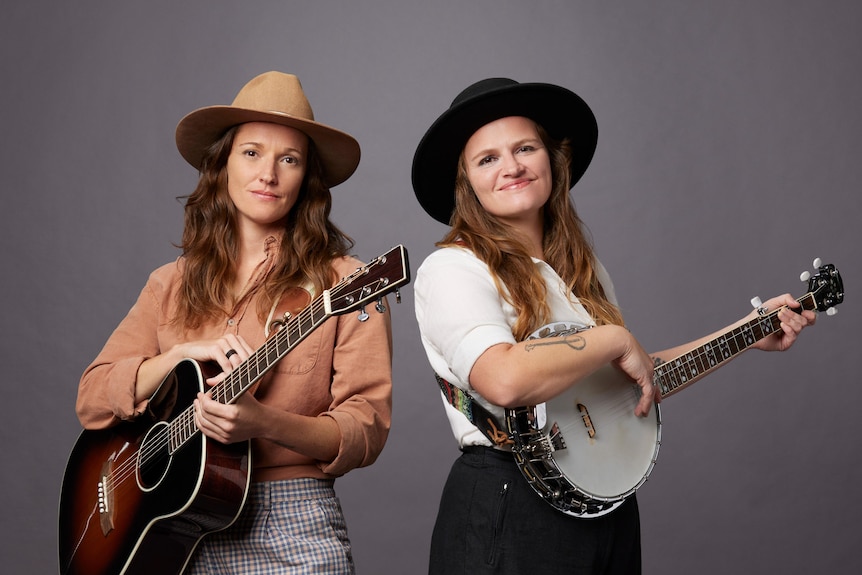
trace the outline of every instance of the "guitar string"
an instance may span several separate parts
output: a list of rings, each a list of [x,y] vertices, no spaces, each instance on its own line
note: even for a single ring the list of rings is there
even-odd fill
[[[157,424],[160,428],[144,445],[144,449],[137,452],[109,474],[111,480],[110,485],[103,486],[106,492],[114,492],[118,486],[124,485],[131,476],[137,476],[138,460],[141,468],[162,461],[171,450],[170,439],[177,439],[186,430],[194,429],[177,443],[182,445],[194,436],[199,431],[194,424],[194,409],[190,405],[170,423],[161,422]],[[213,391],[215,400],[227,398],[227,387],[233,388],[237,380],[250,373],[252,363],[259,363],[260,355],[267,356],[274,345],[278,349],[278,334],[270,340],[267,340],[262,347],[227,376]],[[323,298],[318,298],[298,314],[292,326],[300,330],[303,316],[312,316],[324,307]],[[290,347],[289,334],[287,332],[288,348]],[[279,333],[290,329],[287,325]],[[266,354],[259,354],[263,349]]]
[[[138,460],[141,467],[164,460],[166,450],[170,454],[170,439],[175,439],[184,430],[192,430],[180,440],[175,451],[200,431],[194,424],[194,409],[190,405],[181,414],[169,423],[157,424],[164,428],[156,432],[149,442],[144,445],[144,451],[135,452],[120,465],[109,473],[110,485],[102,486],[105,493],[113,493],[125,484],[130,477],[137,476]],[[316,328],[318,324],[313,322],[315,313],[325,310],[325,298],[322,296],[317,298],[307,307],[297,314],[293,322],[277,332],[276,336],[266,342],[249,358],[228,375],[223,381],[216,385],[219,389],[213,391],[215,399],[227,399],[226,390],[228,385],[233,388],[240,376],[250,374],[252,362],[257,364],[258,377],[262,374],[260,370],[260,356],[268,356],[273,345],[278,355],[278,334],[285,332],[288,346],[286,354],[294,344],[290,344],[290,325],[301,332],[303,315],[312,320],[311,328],[306,334]],[[350,297],[351,291],[344,296],[340,295],[341,291],[352,284],[358,276],[365,275],[380,258],[364,266],[328,290],[331,301],[343,297]],[[352,291],[361,293],[367,285]],[[359,297],[355,300],[360,303],[363,299]],[[173,428],[179,425],[179,432]],[[163,448],[168,444],[168,450]],[[266,349],[266,353],[259,353]]]
[[[140,458],[143,466],[152,462],[153,454],[160,454],[158,461],[165,456],[163,446],[167,440],[166,435],[175,439],[177,435],[174,424],[179,420],[179,431],[195,428],[178,442],[180,446],[193,437],[199,431],[194,424],[194,409],[189,407],[171,423],[161,426],[165,428],[157,433],[149,444],[152,448],[138,458],[129,458],[126,462],[128,470],[124,470],[122,465],[118,469],[116,475],[112,474],[112,480],[111,489],[118,483],[124,483],[128,477],[137,465],[136,460]],[[277,337],[266,341],[262,347],[245,362],[239,366],[224,380],[232,389],[237,379],[243,380],[238,376],[245,375],[247,379],[253,364],[257,365],[258,377],[260,373],[260,358],[268,356],[274,346],[278,355],[278,344]],[[670,389],[676,389],[687,384],[689,380],[682,370],[686,364],[691,364],[695,359],[702,358],[707,355],[705,351],[706,346],[702,346],[694,352],[688,352],[686,360],[673,362],[671,374],[677,374],[678,385],[669,384]],[[731,339],[743,336],[755,326],[763,324],[777,315],[777,311],[763,318],[756,318],[750,322],[731,331],[732,338],[724,337],[718,338],[712,341]],[[308,316],[313,320],[314,311],[319,311],[324,299],[319,297],[307,308],[298,314],[294,323],[295,327],[301,331],[303,315]],[[615,417],[631,409],[631,401],[620,400],[609,411]],[[700,374],[705,374],[719,366],[721,362],[734,356],[739,351],[726,357],[722,357],[713,365],[692,375],[692,379]],[[228,398],[220,392],[226,393],[227,384],[214,391],[214,399]],[[755,342],[774,331],[775,325],[772,330],[759,337],[752,333],[753,340],[739,350],[742,351]],[[288,352],[290,347],[289,332],[288,334]],[[335,291],[339,284],[329,291]],[[312,325],[312,330],[317,326]]]

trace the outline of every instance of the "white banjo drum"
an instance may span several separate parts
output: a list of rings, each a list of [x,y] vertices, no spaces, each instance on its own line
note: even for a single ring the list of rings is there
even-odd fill
[[[661,442],[661,417],[659,406],[655,405],[651,417],[641,418],[633,415],[641,389],[620,371],[610,366],[604,367],[543,405],[506,409],[506,427],[513,442],[512,451],[519,468],[531,486],[543,499],[562,512],[579,517],[599,517],[618,507],[646,481],[655,464]],[[758,341],[780,329],[777,309],[768,314],[764,310],[754,319],[722,334],[700,346],[655,368],[654,380],[663,398],[673,394],[720,366]],[[844,301],[843,283],[837,269],[831,264],[822,266],[815,260],[818,273],[812,277],[802,276],[809,281],[807,294],[797,299],[802,306],[795,309],[834,312],[834,307]],[[536,341],[528,345],[541,345],[544,338],[566,337],[568,345],[579,346],[577,333],[586,329],[569,323],[555,323],[541,328],[527,339]]]

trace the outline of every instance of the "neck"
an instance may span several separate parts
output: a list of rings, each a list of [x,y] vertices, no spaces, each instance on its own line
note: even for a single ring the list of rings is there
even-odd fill
[[[544,236],[544,231],[540,221],[537,225],[523,225],[513,224],[513,226],[524,245],[527,249],[529,255],[540,260],[544,260],[543,244]]]

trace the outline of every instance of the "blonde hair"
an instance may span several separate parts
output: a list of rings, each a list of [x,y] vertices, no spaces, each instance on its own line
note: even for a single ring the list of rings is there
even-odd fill
[[[469,181],[462,153],[455,181],[455,205],[449,233],[435,245],[442,247],[465,245],[488,265],[498,290],[519,313],[513,331],[517,340],[522,341],[538,328],[552,320],[547,302],[547,290],[544,280],[532,260],[525,245],[513,228],[490,215],[481,205]],[[623,319],[619,309],[608,300],[597,274],[597,265],[591,241],[569,195],[571,150],[568,140],[554,141],[541,126],[536,124],[540,136],[549,153],[553,182],[551,194],[543,209],[544,217],[543,251],[545,260],[559,275],[597,323],[623,325]]]
[[[185,328],[196,328],[206,321],[217,317],[234,304],[230,288],[235,279],[236,270],[234,265],[239,248],[236,208],[228,196],[226,166],[236,132],[236,126],[229,130],[206,150],[197,187],[186,199],[184,228],[181,246],[185,263],[182,272],[182,281],[177,316],[172,320]],[[325,182],[323,168],[313,142],[309,139],[306,173],[298,197],[285,222],[278,259],[263,285],[263,294],[258,303],[258,316],[263,320],[276,299],[286,288],[311,283],[318,294],[329,287],[336,278],[331,263],[333,259],[346,255],[354,242],[330,221],[331,193]]]

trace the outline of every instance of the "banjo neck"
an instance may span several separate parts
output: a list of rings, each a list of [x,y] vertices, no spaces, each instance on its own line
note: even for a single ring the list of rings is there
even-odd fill
[[[654,405],[653,418],[634,417],[633,411],[640,398],[640,388],[615,366],[608,364],[544,403],[544,415],[534,406],[524,406],[506,410],[506,428],[513,443],[512,453],[519,468],[534,491],[557,510],[575,517],[600,517],[618,507],[646,481],[655,464],[661,442],[661,424],[660,405]],[[673,394],[698,380],[762,339],[781,330],[778,309],[769,313],[760,309],[754,318],[726,331],[676,358],[654,367],[654,380],[662,397]],[[813,277],[806,273],[800,279],[809,280],[808,293],[795,300],[802,306],[793,310],[817,310],[832,315],[835,306],[844,301],[843,280],[833,264],[821,265],[819,259],[814,262],[819,272]],[[562,336],[580,328],[561,323],[540,328],[530,339]]]
[[[673,395],[726,363],[762,339],[780,330],[779,309],[766,313],[727,331],[682,355],[657,366],[654,372],[654,381],[658,386],[662,398]],[[812,310],[818,309],[818,305],[813,293],[808,293],[796,299],[802,305],[793,311]]]

